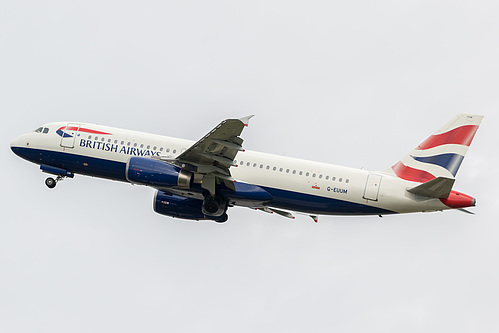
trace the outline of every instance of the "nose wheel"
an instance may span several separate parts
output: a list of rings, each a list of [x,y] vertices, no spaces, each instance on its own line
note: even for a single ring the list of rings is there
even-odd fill
[[[52,189],[53,188],[56,186],[57,182],[54,178],[53,178],[50,177],[45,180],[45,184],[48,188]]]
[[[52,189],[55,188],[56,184],[64,178],[65,177],[59,176],[55,179],[51,177],[50,177],[45,180],[45,184],[48,188]]]

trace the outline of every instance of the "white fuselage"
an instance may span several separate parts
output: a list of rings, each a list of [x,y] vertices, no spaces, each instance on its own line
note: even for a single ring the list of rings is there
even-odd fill
[[[421,197],[411,194],[406,190],[418,184],[395,177],[390,171],[374,172],[252,151],[240,151],[234,161],[237,166],[230,167],[230,172],[235,181],[259,186],[270,192],[275,199],[268,203],[269,207],[298,211],[310,214],[330,214],[355,215],[401,213],[444,210],[449,208],[438,199]],[[48,134],[41,131],[26,134],[16,139],[11,145],[16,154],[37,164],[46,164],[64,168],[67,163],[77,163],[74,173],[123,181],[127,181],[124,172],[124,167],[131,156],[153,157],[160,159],[173,159],[192,145],[194,141],[138,132],[93,124],[69,123],[89,131],[75,131],[71,137],[56,132],[60,129],[70,125],[66,122],[44,124],[43,129],[48,128]],[[185,195],[186,190],[172,190]]]

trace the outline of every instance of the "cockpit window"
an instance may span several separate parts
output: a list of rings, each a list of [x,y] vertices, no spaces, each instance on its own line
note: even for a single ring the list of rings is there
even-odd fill
[[[49,128],[44,127],[40,127],[36,129],[35,132],[37,133],[41,133],[45,134],[49,133]]]

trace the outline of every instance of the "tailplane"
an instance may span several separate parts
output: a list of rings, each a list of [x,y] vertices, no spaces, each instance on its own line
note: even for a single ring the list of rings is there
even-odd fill
[[[454,179],[470,145],[481,122],[483,116],[479,115],[463,114],[459,114],[449,122],[415,148],[413,151],[393,166],[389,172],[402,179],[415,182],[425,183],[436,178],[450,179]],[[449,184],[452,186],[449,182],[437,181],[438,185],[446,184],[444,187],[446,191]],[[420,188],[421,191],[427,188]]]
[[[414,187],[407,190],[409,192],[417,195],[422,196],[433,198],[448,198],[452,190],[455,180],[450,178],[438,177],[419,185]]]

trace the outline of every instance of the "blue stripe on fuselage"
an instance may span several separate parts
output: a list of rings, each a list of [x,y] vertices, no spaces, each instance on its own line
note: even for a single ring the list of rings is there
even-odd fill
[[[347,201],[324,197],[312,195],[304,193],[284,190],[260,186],[272,195],[273,200],[267,204],[271,207],[304,212],[309,214],[340,215],[377,215],[396,214],[396,212],[370,206]]]
[[[13,152],[17,155],[36,164],[44,164],[70,171],[74,173],[126,182],[126,178],[125,173],[126,163],[74,154],[63,152],[57,152],[32,148],[12,147]],[[395,212],[357,203],[285,190],[268,187],[260,186],[272,196],[272,199],[266,204],[270,207],[303,212],[310,214],[339,215],[377,215],[394,214]],[[228,197],[228,192],[225,192]]]
[[[58,152],[31,148],[17,147],[11,147],[12,151],[17,155],[31,162],[38,164],[44,164],[70,171],[77,174],[81,174],[90,176],[99,177],[120,181],[126,181],[125,173],[126,163],[103,159],[90,157],[82,155],[78,155],[65,152]]]

